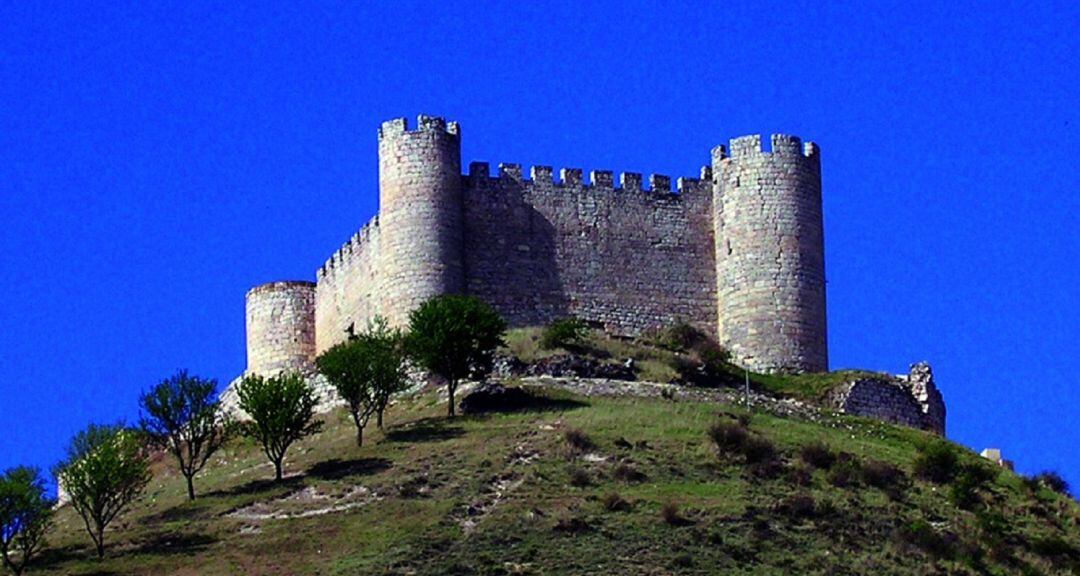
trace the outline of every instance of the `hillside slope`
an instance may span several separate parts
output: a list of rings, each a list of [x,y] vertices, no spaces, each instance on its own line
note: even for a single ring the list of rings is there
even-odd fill
[[[749,415],[731,404],[657,398],[584,396],[538,387],[530,410],[445,419],[438,391],[427,390],[393,405],[385,432],[369,431],[367,445],[356,448],[351,422],[340,410],[326,415],[326,431],[295,446],[287,460],[287,482],[271,484],[272,471],[255,445],[239,439],[223,450],[197,479],[198,501],[187,503],[181,477],[161,458],[149,490],[109,532],[107,559],[96,561],[80,520],[68,506],[61,510],[47,550],[31,569],[38,574],[751,574],[1068,574],[1080,567],[1080,508],[1072,499],[1024,483],[1018,475],[991,467],[972,453],[956,447],[961,463],[989,468],[996,476],[960,508],[953,484],[938,485],[917,478],[913,471],[919,445],[935,438],[922,432],[855,418],[821,414],[812,420],[760,412]],[[719,422],[716,434],[728,449],[722,452],[706,432]],[[821,442],[833,458],[821,457]]]

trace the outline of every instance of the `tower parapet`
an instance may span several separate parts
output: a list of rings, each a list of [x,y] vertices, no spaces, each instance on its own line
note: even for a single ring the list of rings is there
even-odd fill
[[[264,284],[251,289],[246,294],[247,372],[268,376],[289,370],[307,371],[313,367],[316,350],[315,345],[315,283],[303,281],[281,281]]]
[[[713,150],[714,210],[719,339],[737,361],[753,369],[771,371],[823,371],[828,369],[826,326],[824,251],[820,166],[817,146],[790,135],[774,134],[771,139],[771,151],[762,151],[761,135],[744,136],[730,141],[730,153],[721,145]]]
[[[461,293],[464,288],[463,257],[462,186],[459,127],[456,122],[446,122],[442,117],[419,116],[417,129],[411,131],[405,118],[384,122],[379,132],[379,165],[381,252],[379,271],[379,290],[383,297],[382,312],[392,325],[405,324],[409,312],[431,297],[448,293]]]

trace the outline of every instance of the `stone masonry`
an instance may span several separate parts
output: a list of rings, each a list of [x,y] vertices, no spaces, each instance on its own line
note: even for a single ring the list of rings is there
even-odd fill
[[[894,377],[887,376],[859,378],[837,388],[831,392],[829,400],[834,407],[844,413],[872,418],[930,431],[945,436],[945,407],[942,396],[934,382],[930,364],[923,362],[912,365],[910,375]]]
[[[364,327],[376,314],[386,317],[392,325],[405,324],[409,312],[429,297],[447,293],[472,294],[490,303],[512,326],[534,325],[573,315],[618,335],[632,336],[683,320],[715,334],[737,361],[759,371],[827,371],[824,252],[819,147],[787,135],[773,135],[764,151],[761,136],[741,137],[715,149],[697,177],[678,178],[674,185],[668,176],[595,170],[585,175],[581,169],[499,164],[494,174],[487,163],[474,162],[462,174],[459,125],[423,115],[413,129],[404,118],[384,122],[379,131],[379,212],[319,267],[316,284],[276,283],[255,288],[248,294],[248,371],[269,373],[308,359]]]
[[[315,356],[315,284],[311,282],[289,281],[264,284],[250,290],[246,296],[247,372],[271,375],[284,370],[305,370],[312,366]]]

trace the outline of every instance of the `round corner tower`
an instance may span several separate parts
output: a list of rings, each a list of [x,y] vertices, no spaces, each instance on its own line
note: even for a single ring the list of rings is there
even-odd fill
[[[763,152],[759,134],[732,139],[730,153],[721,145],[713,150],[715,228],[719,342],[731,351],[734,359],[753,370],[815,372],[828,370],[823,219],[819,151],[817,145],[789,135],[772,135],[772,152]]]
[[[303,281],[281,281],[264,284],[253,288],[246,293],[247,372],[268,376],[291,370],[304,371],[313,368],[316,353],[315,338],[315,283]]]
[[[383,296],[382,313],[392,325],[401,325],[407,322],[409,312],[431,297],[449,293],[460,293],[464,290],[462,191],[460,137],[458,125],[438,117],[420,116],[416,130],[409,129],[406,119],[400,118],[383,123],[379,132],[379,219],[381,231],[380,286]]]

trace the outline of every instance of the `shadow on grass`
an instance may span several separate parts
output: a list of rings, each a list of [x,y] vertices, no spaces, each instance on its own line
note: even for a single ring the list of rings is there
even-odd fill
[[[375,474],[390,469],[392,462],[384,458],[360,458],[348,460],[333,459],[317,463],[310,467],[306,474],[323,480],[337,480],[347,477]]]
[[[237,496],[244,495],[251,495],[277,489],[286,489],[290,492],[300,488],[303,484],[304,479],[303,476],[291,476],[279,481],[270,478],[256,479],[230,488],[217,490],[205,493],[205,497]]]
[[[35,569],[39,569],[43,567],[66,563],[65,562],[91,559],[96,557],[95,553],[89,545],[73,545],[75,544],[56,548],[50,547],[45,549],[38,555],[32,559],[26,571],[32,573]],[[89,542],[89,536],[86,536],[87,541]]]
[[[133,543],[131,548],[125,551],[125,554],[165,555],[178,554],[190,554],[204,549],[217,542],[218,538],[207,534],[191,533],[161,532],[152,534]]]
[[[481,387],[466,396],[461,403],[461,412],[467,416],[497,413],[542,412],[560,412],[590,406],[587,402],[567,397],[550,396],[544,392],[524,387],[494,385],[489,387]]]
[[[440,418],[425,418],[387,431],[385,438],[393,442],[432,442],[450,440],[464,435],[464,429],[448,420]]]

